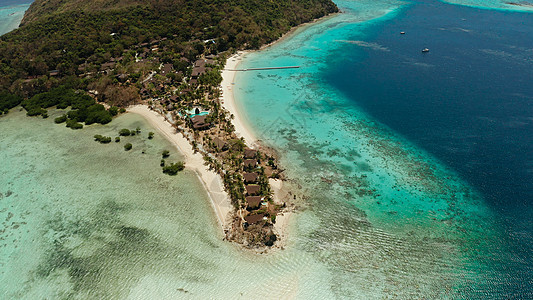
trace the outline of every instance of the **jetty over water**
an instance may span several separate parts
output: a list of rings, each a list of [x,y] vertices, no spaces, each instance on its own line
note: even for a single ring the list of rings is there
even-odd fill
[[[279,67],[266,67],[256,68],[238,69],[227,69],[227,71],[252,71],[265,70],[284,69],[293,69],[300,68],[300,66],[283,66]]]

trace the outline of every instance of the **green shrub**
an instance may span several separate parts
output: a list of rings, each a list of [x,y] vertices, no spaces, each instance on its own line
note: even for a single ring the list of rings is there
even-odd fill
[[[119,131],[119,135],[122,136],[130,136],[131,134],[130,130],[128,129],[124,129],[126,128],[122,129]]]
[[[160,166],[163,167],[165,166],[165,160],[163,159],[161,159]]]
[[[70,119],[66,121],[66,127],[76,130],[77,129],[81,129],[83,128],[83,124],[77,122],[74,120]]]
[[[119,112],[119,108],[115,106],[110,107],[108,110],[109,112],[112,116],[116,116]]]
[[[132,144],[130,143],[128,143],[124,145],[124,149],[127,151],[131,150],[132,148]]]
[[[120,142],[121,138],[120,140],[120,137],[115,137],[115,141],[116,143]]]
[[[7,114],[9,110],[9,109],[13,108],[21,103],[23,99],[20,97],[16,95],[3,92],[4,93],[0,93],[0,116],[2,113]]]
[[[111,137],[104,136],[100,135],[95,135],[94,137],[95,141],[97,141],[103,144],[106,144],[111,142],[112,141]]]
[[[178,172],[182,171],[185,167],[185,166],[184,162],[180,162],[182,161],[175,163],[170,163],[172,164],[163,167],[163,173],[167,174],[172,176],[177,174]]]
[[[170,152],[168,150],[164,150],[162,153],[162,158],[168,158],[170,156]]]
[[[29,116],[43,115],[45,118],[46,111],[45,109],[55,106],[59,109],[64,109],[71,105],[72,109],[68,114],[68,118],[78,122],[83,122],[87,124],[98,123],[105,124],[111,122],[112,116],[110,112],[106,110],[104,106],[95,102],[95,100],[86,94],[78,92],[70,88],[63,86],[51,89],[47,92],[37,94],[30,98],[25,100],[21,103]]]
[[[269,247],[273,246],[277,239],[277,236],[273,233],[269,233],[271,234],[268,234],[264,242],[265,245]]]
[[[30,109],[27,111],[27,116],[37,116],[43,114],[47,112],[46,110],[39,107],[35,107]]]
[[[54,121],[57,125],[58,124],[65,122],[67,119],[67,115],[65,114],[61,116],[54,119]]]
[[[153,139],[154,135],[154,132],[149,132],[148,137],[148,139]]]

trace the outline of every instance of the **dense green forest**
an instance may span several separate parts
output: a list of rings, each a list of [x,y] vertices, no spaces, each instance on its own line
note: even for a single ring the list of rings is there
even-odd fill
[[[33,79],[31,90],[24,89],[25,97],[46,91],[55,86],[63,85],[74,89],[86,89],[88,82],[78,77],[80,73],[79,66],[87,62],[103,64],[111,57],[124,55],[126,60],[130,54],[123,50],[156,39],[164,39],[164,48],[175,53],[181,53],[191,59],[205,52],[217,53],[232,49],[253,49],[278,38],[292,27],[336,11],[337,7],[329,0],[280,0],[274,1],[252,0],[155,0],[144,1],[124,0],[119,1],[37,0],[32,5],[25,19],[24,25],[20,28],[0,37],[0,90],[20,94],[24,80]],[[205,40],[212,40],[214,46],[206,49]],[[59,76],[49,76],[50,70],[59,70]],[[107,9],[94,10],[92,2]]]

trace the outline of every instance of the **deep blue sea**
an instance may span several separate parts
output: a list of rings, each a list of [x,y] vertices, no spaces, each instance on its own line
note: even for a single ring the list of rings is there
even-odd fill
[[[340,91],[355,105],[383,124],[434,156],[456,172],[482,195],[483,199],[496,214],[496,220],[506,233],[505,243],[514,254],[527,262],[533,261],[533,42],[533,15],[529,13],[509,12],[465,7],[430,0],[421,1],[405,9],[393,19],[367,27],[364,42],[381,47],[362,47],[350,44],[337,50],[347,59],[332,65],[323,75],[327,82]],[[522,274],[532,282],[531,263],[509,262],[514,273],[523,268]],[[422,54],[421,49],[428,47],[430,52]]]

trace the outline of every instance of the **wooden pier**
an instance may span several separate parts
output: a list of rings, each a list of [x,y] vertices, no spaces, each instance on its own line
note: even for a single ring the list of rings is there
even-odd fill
[[[293,69],[300,68],[300,66],[284,66],[280,67],[267,67],[257,68],[239,69],[226,69],[229,71],[250,71],[267,70],[284,69]]]

